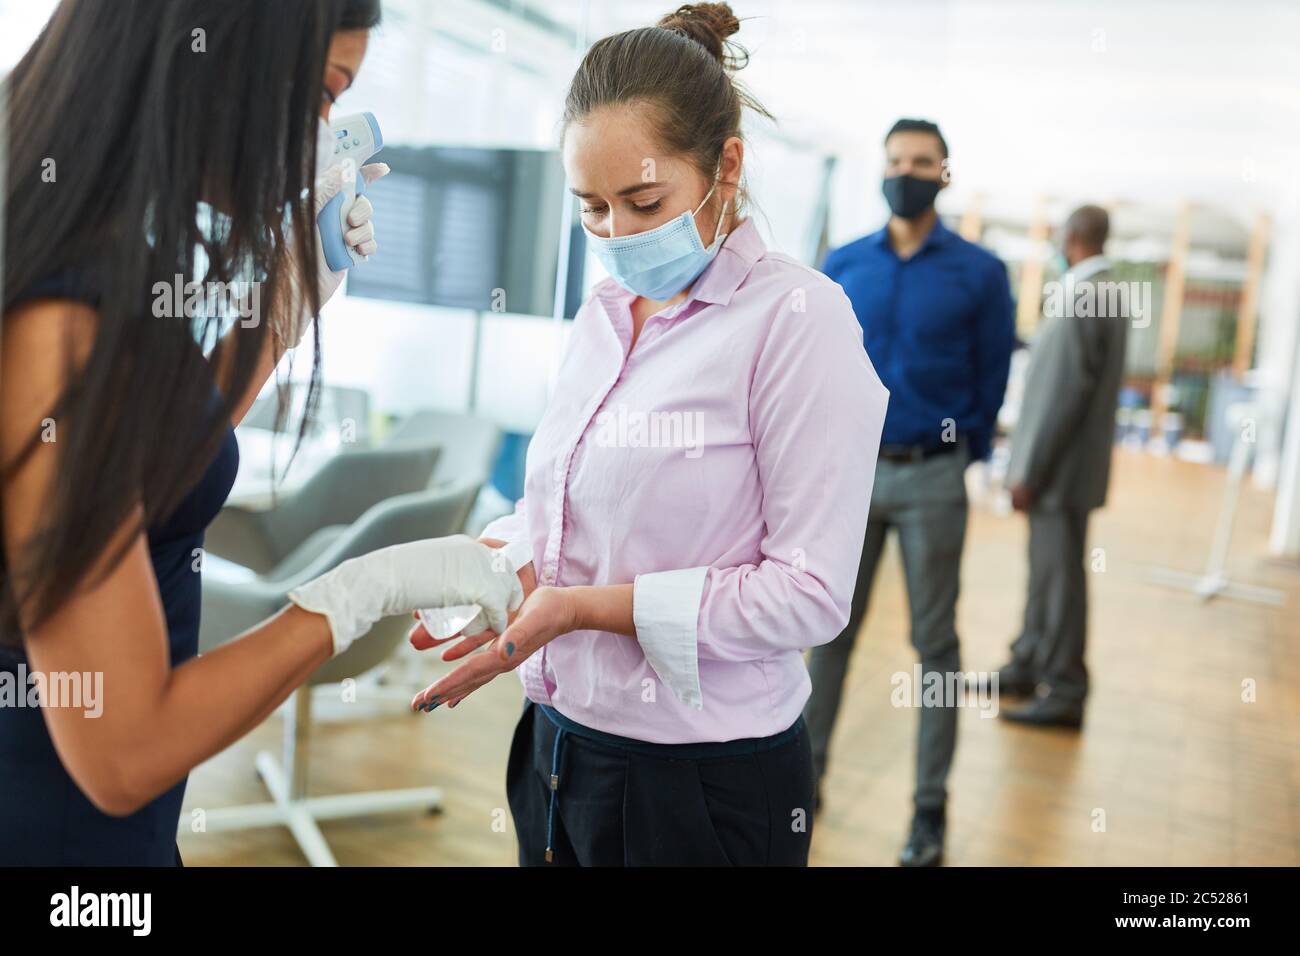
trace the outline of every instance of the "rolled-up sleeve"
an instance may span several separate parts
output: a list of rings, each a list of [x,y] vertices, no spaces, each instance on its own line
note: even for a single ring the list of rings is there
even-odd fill
[[[731,567],[703,567],[639,575],[634,590],[634,616],[638,639],[655,671],[683,702],[700,708],[698,660],[749,661],[830,642],[846,624],[857,574],[888,397],[862,345],[862,334],[849,302],[839,286],[819,276],[809,278],[809,286],[786,297],[755,364],[750,391],[750,427],[762,489],[764,527],[760,562]]]
[[[698,567],[637,575],[635,580],[633,599],[633,616],[638,640],[647,661],[667,687],[686,705],[700,710],[703,705],[697,661],[697,627],[702,595],[708,568]]]
[[[483,530],[480,537],[500,540],[506,543],[499,551],[511,565],[511,570],[515,572],[534,560],[532,546],[529,536],[525,510],[524,499],[517,502],[515,511],[491,521]]]

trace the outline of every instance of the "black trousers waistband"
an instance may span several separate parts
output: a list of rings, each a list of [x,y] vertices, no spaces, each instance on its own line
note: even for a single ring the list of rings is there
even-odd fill
[[[530,701],[557,727],[571,734],[616,748],[644,755],[672,759],[707,759],[765,752],[791,741],[802,731],[805,723],[801,714],[789,728],[767,737],[738,739],[729,741],[670,744],[653,743],[611,734],[582,725],[549,706]]]

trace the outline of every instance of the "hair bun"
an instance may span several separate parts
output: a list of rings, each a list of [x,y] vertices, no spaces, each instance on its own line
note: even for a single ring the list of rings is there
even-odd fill
[[[660,19],[656,26],[675,31],[699,43],[728,70],[738,70],[748,62],[748,53],[736,44],[728,42],[728,38],[740,30],[740,22],[729,4],[724,2],[685,4]]]

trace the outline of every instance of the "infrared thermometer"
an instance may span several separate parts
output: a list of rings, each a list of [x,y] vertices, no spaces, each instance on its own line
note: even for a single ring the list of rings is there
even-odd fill
[[[365,112],[339,118],[331,123],[333,145],[330,167],[344,166],[346,172],[354,172],[355,176],[345,176],[343,189],[329,201],[319,215],[318,224],[322,246],[329,269],[336,272],[348,269],[356,263],[363,261],[363,257],[345,245],[344,235],[349,229],[347,218],[358,194],[364,194],[364,181],[359,169],[383,148],[383,137],[373,113]]]

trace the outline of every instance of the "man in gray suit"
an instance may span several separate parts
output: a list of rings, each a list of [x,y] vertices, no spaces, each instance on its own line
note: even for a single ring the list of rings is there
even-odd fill
[[[999,691],[1010,696],[1032,696],[1026,707],[1001,710],[1003,718],[1024,724],[1080,728],[1088,682],[1084,659],[1087,613],[1085,557],[1089,511],[1104,504],[1108,485],[1117,398],[1124,367],[1129,308],[1126,284],[1113,282],[1103,250],[1109,228],[1108,214],[1099,206],[1085,205],[1072,212],[1065,225],[1062,250],[1069,268],[1045,299],[1043,319],[1033,345],[1018,422],[1013,436],[1008,478],[1013,507],[1028,514],[1030,572],[1023,631],[1011,648],[1012,659],[999,673]]]

